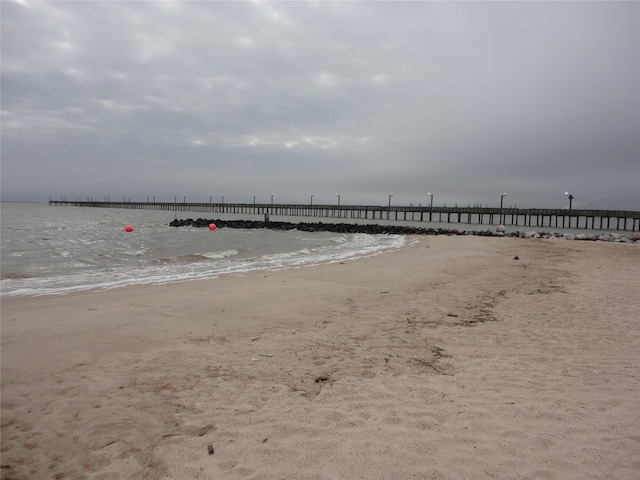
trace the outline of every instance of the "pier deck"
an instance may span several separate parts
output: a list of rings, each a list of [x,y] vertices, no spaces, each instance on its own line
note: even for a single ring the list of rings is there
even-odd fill
[[[338,205],[231,203],[157,202],[130,202],[94,201],[66,200],[49,200],[51,206],[63,206],[157,210],[181,212],[202,212],[240,214],[262,214],[327,218],[343,218],[369,220],[384,220],[489,225],[501,225],[513,226],[635,231],[640,231],[640,212],[634,211],[565,209],[534,209],[471,207],[378,206],[366,205]]]

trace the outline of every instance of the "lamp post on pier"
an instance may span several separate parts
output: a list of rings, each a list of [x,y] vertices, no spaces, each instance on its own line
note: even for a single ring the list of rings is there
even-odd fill
[[[568,197],[569,201],[569,210],[573,209],[572,208],[572,201],[574,197],[571,193],[567,191],[564,195]]]
[[[426,195],[430,197],[430,203],[429,220],[431,223],[432,219],[433,199],[433,194],[430,192],[429,191]]]
[[[390,218],[391,201],[391,197],[395,196],[394,195],[392,192],[388,197],[388,211],[387,220],[391,219]]]
[[[507,194],[506,192],[501,195],[500,208],[501,209],[500,214],[500,224],[502,225],[504,220],[503,209],[503,199]]]
[[[310,199],[310,204],[312,207],[313,203],[313,198],[315,195],[316,194],[311,194]]]
[[[569,211],[570,213],[572,209],[572,201],[574,197],[570,192],[566,191],[564,194],[569,200]],[[569,223],[569,228],[571,228],[571,214],[569,213],[569,219],[568,217]],[[579,220],[577,217],[576,222],[576,228],[577,228]],[[564,219],[565,217],[563,215],[563,228],[564,226]]]
[[[271,195],[271,205],[273,205],[274,198],[274,194],[273,193],[269,194]]]
[[[253,195],[253,203],[255,207],[256,204],[256,199],[257,195]]]

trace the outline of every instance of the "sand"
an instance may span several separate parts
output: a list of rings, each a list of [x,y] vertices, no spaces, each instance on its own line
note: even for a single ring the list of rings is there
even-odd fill
[[[588,242],[443,236],[409,238],[411,245],[397,252],[343,263],[219,278],[215,280],[33,298],[2,299],[2,479],[640,479],[640,248],[636,245]]]

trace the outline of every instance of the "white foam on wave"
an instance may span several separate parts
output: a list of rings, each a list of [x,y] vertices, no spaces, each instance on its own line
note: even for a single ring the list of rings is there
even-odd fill
[[[238,250],[234,249],[230,249],[232,250],[228,250],[219,252],[203,253],[202,256],[207,258],[210,259],[219,259],[231,257],[235,256],[239,254]]]
[[[400,248],[405,245],[405,237],[398,235],[381,235],[355,234],[351,241],[331,246],[318,247],[312,252],[306,249],[273,255],[264,255],[257,263],[262,264],[264,268],[275,269],[308,265],[316,265],[324,263],[332,263],[379,254],[389,250]]]
[[[122,255],[130,256],[134,256],[138,257],[139,256],[143,256],[146,252],[146,250],[142,249],[138,249],[134,250],[124,251],[123,250]]]
[[[302,255],[308,255],[312,252],[308,249],[302,249],[292,252],[286,252],[262,255],[261,260],[266,262],[275,261],[275,262],[284,261],[298,257]]]

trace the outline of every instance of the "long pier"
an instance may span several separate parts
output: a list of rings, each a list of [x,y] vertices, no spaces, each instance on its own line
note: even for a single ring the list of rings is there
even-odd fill
[[[273,215],[354,219],[451,223],[459,224],[500,225],[531,227],[640,231],[640,212],[633,211],[560,209],[530,209],[508,208],[470,207],[378,206],[362,205],[262,204],[254,203],[135,202],[62,200],[49,200],[50,206],[61,206],[157,210],[188,212],[209,212],[213,213]]]

